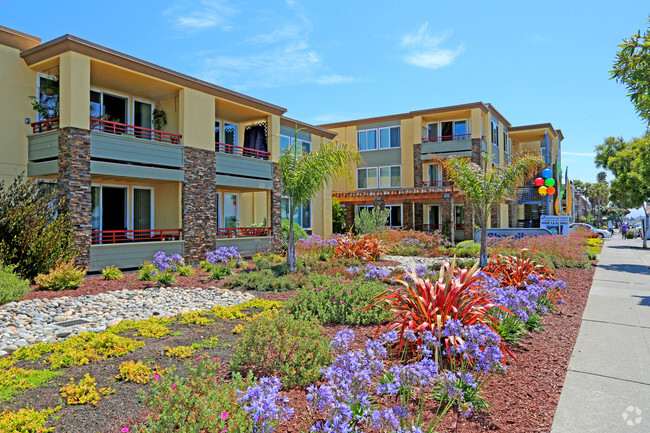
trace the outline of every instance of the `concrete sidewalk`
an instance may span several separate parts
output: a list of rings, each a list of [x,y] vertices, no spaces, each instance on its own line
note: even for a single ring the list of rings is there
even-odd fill
[[[570,362],[552,428],[552,433],[623,432],[650,432],[650,249],[643,251],[641,239],[622,240],[618,231],[612,239],[605,240],[605,246],[600,256],[578,337]]]

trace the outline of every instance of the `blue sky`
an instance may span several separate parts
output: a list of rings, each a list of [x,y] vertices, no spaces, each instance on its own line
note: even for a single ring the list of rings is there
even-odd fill
[[[161,0],[155,2],[114,0],[110,2],[0,0],[0,24],[41,37],[45,41],[68,33],[288,108],[287,115],[315,124],[479,101],[490,102],[514,125],[549,122],[564,132],[563,161],[571,177],[595,182],[594,147],[609,135],[629,137],[641,135],[645,129],[629,101],[624,87],[608,79],[619,41],[646,26],[650,7],[647,1],[494,1],[358,1],[334,2],[295,0],[275,1]]]

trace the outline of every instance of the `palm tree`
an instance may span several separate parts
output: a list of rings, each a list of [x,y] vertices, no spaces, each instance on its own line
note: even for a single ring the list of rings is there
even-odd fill
[[[533,168],[544,167],[544,160],[539,156],[534,156],[530,154],[525,154],[515,158],[510,164],[504,166],[488,167],[484,170],[478,165],[463,157],[452,157],[445,162],[445,166],[450,178],[454,183],[465,195],[465,202],[470,206],[477,217],[481,230],[480,266],[484,268],[487,264],[486,231],[488,218],[492,208],[500,203],[506,195],[515,195],[517,180],[523,175],[529,173]]]
[[[315,194],[329,183],[333,177],[349,174],[348,167],[351,163],[357,163],[360,158],[358,150],[354,147],[346,143],[331,142],[322,144],[317,151],[303,152],[301,144],[297,139],[298,128],[296,131],[296,140],[286,149],[282,153],[278,163],[280,171],[282,195],[289,197],[289,227],[288,240],[287,263],[291,271],[294,272],[296,263],[293,225],[293,217],[296,207],[301,204],[308,202]]]

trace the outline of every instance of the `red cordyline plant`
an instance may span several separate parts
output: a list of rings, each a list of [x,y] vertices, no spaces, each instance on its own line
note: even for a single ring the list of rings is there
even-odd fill
[[[465,326],[482,324],[494,331],[498,319],[490,313],[490,309],[497,308],[510,312],[503,307],[496,305],[492,300],[478,290],[475,284],[479,278],[476,274],[478,267],[478,263],[471,268],[457,268],[455,257],[450,265],[447,261],[442,265],[438,281],[433,282],[421,279],[413,273],[407,273],[413,284],[400,280],[403,286],[385,291],[373,299],[373,303],[368,308],[375,306],[385,309],[393,315],[393,319],[377,331],[377,335],[393,330],[397,331],[399,338],[395,348],[399,354],[405,353],[405,349],[412,354],[417,355],[417,347],[422,341],[410,342],[405,337],[405,331],[410,330],[418,335],[425,331],[435,332],[443,328],[448,320],[457,320]],[[457,346],[463,342],[453,337],[442,337],[442,342],[449,352],[450,345]],[[502,343],[501,350],[511,354]]]
[[[355,236],[349,232],[344,235],[337,238],[337,244],[334,253],[335,256],[341,258],[357,258],[372,261],[377,260],[385,249],[379,240],[371,236],[367,235]]]
[[[548,279],[555,280],[551,270],[526,257],[529,249],[523,249],[520,256],[495,254],[491,259],[487,266],[481,270],[491,276],[501,280],[501,285],[505,287],[509,286],[513,286],[519,289],[524,288],[526,282],[529,276],[534,273],[538,274],[541,279]]]

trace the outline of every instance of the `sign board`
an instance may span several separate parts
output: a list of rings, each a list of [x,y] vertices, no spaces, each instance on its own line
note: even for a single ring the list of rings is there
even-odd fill
[[[552,235],[551,231],[545,228],[494,228],[486,230],[486,236],[489,238],[495,238],[510,237],[521,238],[531,236],[539,236]],[[477,230],[474,235],[474,243],[480,243],[481,239],[481,230]]]
[[[542,215],[540,218],[540,227],[550,230],[552,234],[559,234],[567,236],[569,235],[569,225],[570,223],[569,216],[564,215],[562,216],[558,216]]]

